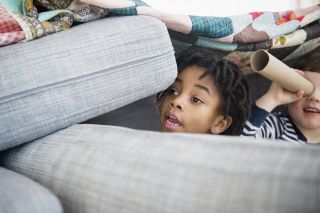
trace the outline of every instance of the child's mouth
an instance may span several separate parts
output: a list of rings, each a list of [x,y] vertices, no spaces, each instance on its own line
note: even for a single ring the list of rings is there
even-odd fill
[[[302,110],[306,113],[309,113],[316,114],[320,113],[320,110],[316,108],[310,107],[306,107]]]
[[[168,114],[166,117],[165,126],[167,129],[173,129],[177,128],[181,126],[181,124],[179,120],[176,116],[172,114]]]

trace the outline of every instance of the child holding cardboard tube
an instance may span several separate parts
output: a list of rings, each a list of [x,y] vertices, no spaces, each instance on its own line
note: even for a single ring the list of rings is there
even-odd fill
[[[297,67],[303,70],[312,70],[303,72],[298,70],[296,70],[313,84],[313,90],[310,95],[304,96],[304,91],[300,90],[296,92],[290,92],[274,82],[266,93],[256,101],[252,108],[252,112],[251,116],[247,122],[243,131],[242,136],[275,140],[277,139],[301,144],[312,143],[320,143],[320,63],[320,48],[318,48],[306,57],[303,66]],[[288,113],[280,113],[282,112],[270,113],[276,106],[287,104]]]

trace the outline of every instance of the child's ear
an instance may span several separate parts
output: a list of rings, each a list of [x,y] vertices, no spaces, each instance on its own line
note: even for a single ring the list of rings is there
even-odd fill
[[[232,117],[230,116],[224,116],[220,115],[222,116],[218,116],[218,118],[216,118],[211,127],[211,129],[210,129],[212,134],[219,134],[226,130],[232,123]]]
[[[160,112],[161,104],[162,104],[162,100],[156,100],[157,113],[158,112]]]

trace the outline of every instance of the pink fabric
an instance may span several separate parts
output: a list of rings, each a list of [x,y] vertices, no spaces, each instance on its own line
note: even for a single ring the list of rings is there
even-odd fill
[[[24,33],[22,29],[18,23],[4,8],[0,6],[0,46],[4,46],[13,43],[15,43],[24,39],[25,37]]]

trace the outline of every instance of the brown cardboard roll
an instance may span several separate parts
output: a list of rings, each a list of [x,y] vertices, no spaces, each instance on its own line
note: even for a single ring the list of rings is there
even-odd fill
[[[296,92],[302,89],[305,92],[304,95],[310,95],[313,90],[313,84],[308,80],[302,76],[296,71],[285,64],[266,51],[264,50],[258,50],[252,55],[251,60],[251,66],[254,71],[269,79],[274,82],[278,83],[280,85],[284,88],[292,92]]]

